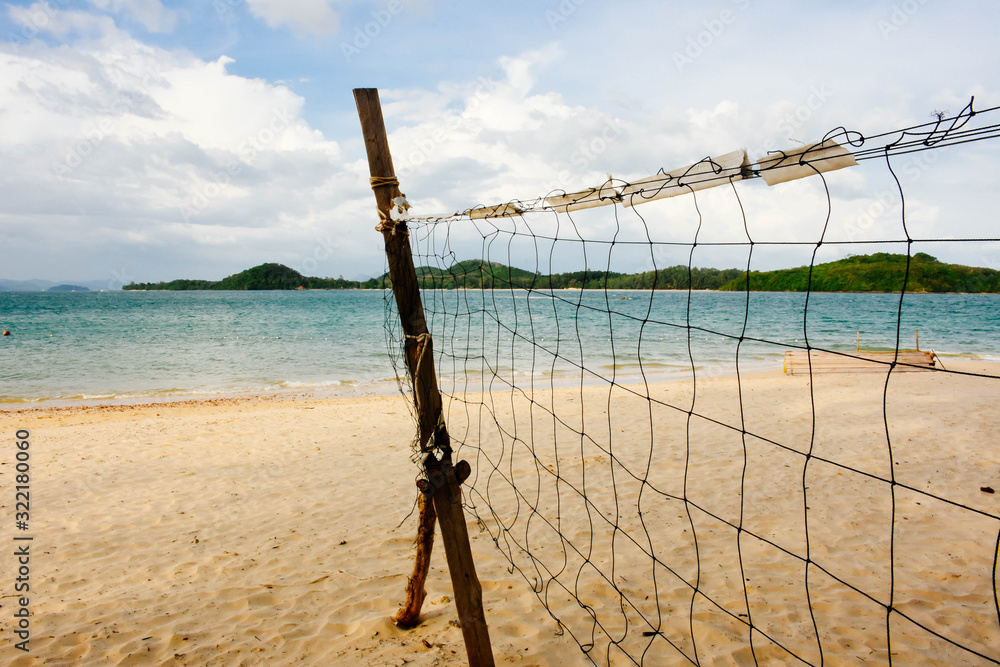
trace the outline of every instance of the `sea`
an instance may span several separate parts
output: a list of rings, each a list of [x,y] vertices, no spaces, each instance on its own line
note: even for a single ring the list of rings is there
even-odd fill
[[[471,390],[512,384],[535,387],[584,383],[662,381],[781,367],[785,350],[808,346],[842,351],[916,349],[935,351],[944,365],[958,358],[1000,362],[1000,295],[958,294],[906,294],[792,293],[561,290],[547,292],[496,290],[425,291],[423,298],[442,390]],[[133,403],[270,393],[297,393],[317,396],[383,394],[399,391],[404,370],[400,360],[401,333],[391,293],[364,290],[306,291],[0,292],[0,328],[11,332],[0,340],[0,410],[94,403]]]

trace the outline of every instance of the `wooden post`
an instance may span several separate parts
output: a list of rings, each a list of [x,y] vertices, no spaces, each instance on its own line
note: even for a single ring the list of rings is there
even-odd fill
[[[391,283],[405,339],[404,346],[408,368],[414,385],[414,396],[418,414],[420,448],[426,452],[441,415],[442,405],[435,374],[430,338],[423,311],[407,228],[404,221],[395,222],[390,219],[394,199],[402,196],[396,180],[380,105],[377,89],[355,89],[354,92],[365,141],[380,221],[379,230],[383,233]],[[427,357],[428,363],[420,364],[421,357]]]
[[[434,368],[432,343],[425,320],[406,222],[391,220],[393,200],[401,196],[393,167],[377,89],[355,89],[354,93],[363,132],[382,233],[384,238],[390,277],[404,336],[404,349],[408,368],[413,384],[417,415],[419,445],[425,454],[424,465],[439,522],[470,667],[493,667],[494,663],[482,602],[482,590],[475,571],[461,497],[461,489],[451,457],[450,439],[443,420],[441,399]],[[440,460],[434,453],[434,449],[441,453]]]

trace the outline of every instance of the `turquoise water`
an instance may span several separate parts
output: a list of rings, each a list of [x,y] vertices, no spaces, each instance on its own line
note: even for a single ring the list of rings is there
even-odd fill
[[[298,291],[294,292],[172,292],[0,293],[0,327],[13,333],[0,341],[3,374],[0,401],[14,407],[45,400],[128,401],[152,398],[294,390],[335,394],[396,391],[395,370],[385,340],[385,304],[381,291]],[[747,313],[747,294],[702,292],[659,292],[655,293],[558,291],[554,294],[465,291],[426,291],[423,296],[444,386],[476,388],[496,374],[516,382],[576,382],[583,376],[585,381],[663,379],[689,376],[691,364],[702,374],[735,372],[738,342],[740,371],[780,367],[785,349],[805,345],[853,351],[859,330],[863,349],[895,349],[899,295],[863,294],[812,294],[804,327],[804,293],[752,293]],[[914,295],[903,299],[900,349],[913,349],[915,330],[919,329],[921,349],[934,350],[942,356],[1000,360],[1000,295]]]
[[[862,350],[889,350],[900,349],[915,349],[918,329],[921,349],[936,351],[946,364],[949,357],[1000,361],[1000,295],[916,294],[905,296],[901,316],[899,294],[811,294],[807,306],[805,293],[750,293],[716,292],[661,291],[654,294],[625,291],[556,291],[555,298],[541,294],[465,291],[442,291],[423,294],[444,379],[458,378],[456,389],[476,389],[477,375],[489,379],[494,373],[513,384],[526,385],[526,378],[545,378],[563,385],[573,380],[630,382],[690,378],[692,366],[701,376],[781,367],[786,349],[808,346],[849,352],[856,349],[859,332]]]
[[[381,292],[306,292],[158,292],[0,293],[0,325],[13,333],[0,344],[4,372],[0,396],[2,402],[48,399],[123,399],[194,394],[224,394],[295,389],[353,390],[386,383],[392,378],[383,331],[383,301]]]

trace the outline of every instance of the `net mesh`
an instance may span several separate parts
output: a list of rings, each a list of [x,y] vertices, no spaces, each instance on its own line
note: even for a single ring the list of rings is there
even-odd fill
[[[977,112],[970,106],[955,117],[868,137],[839,128],[811,148],[777,156],[812,177],[772,188],[755,181],[763,165],[711,159],[640,182],[615,181],[581,193],[562,193],[408,223],[456,459],[470,460],[465,508],[541,601],[559,632],[568,632],[595,664],[697,664],[718,659],[760,664],[983,664],[1000,662],[1000,611],[996,587],[1000,508],[992,486],[1000,482],[997,367],[977,362],[972,351],[996,348],[1000,335],[997,271],[986,269],[960,277],[960,295],[919,294],[941,269],[930,255],[973,247],[989,258],[1000,238],[955,227],[951,238],[922,234],[924,210],[906,199],[908,190],[924,191],[944,167],[924,152],[998,137],[993,109]],[[878,294],[831,294],[840,278],[822,262],[854,251],[853,275],[878,266]],[[849,149],[879,191],[842,213],[836,209],[858,201],[853,170],[825,173],[828,141]],[[386,337],[400,377],[406,376],[392,294],[386,293]],[[775,286],[754,271],[777,264],[806,267],[784,277],[790,291],[757,291]],[[932,344],[945,344],[955,355],[914,355],[916,329]]]

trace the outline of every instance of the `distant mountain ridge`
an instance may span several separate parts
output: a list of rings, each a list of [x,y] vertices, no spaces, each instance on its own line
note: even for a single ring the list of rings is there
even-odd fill
[[[445,268],[422,266],[416,268],[420,289],[499,289],[513,287],[531,289],[562,289],[566,288],[597,289],[656,289],[687,289],[690,274],[694,289],[717,289],[741,273],[738,269],[691,268],[683,265],[637,274],[627,274],[592,270],[546,275],[483,260],[466,260]],[[389,284],[387,274],[364,281],[308,277],[282,264],[266,263],[216,281],[182,279],[155,283],[131,283],[124,286],[124,290],[284,290],[307,289],[381,289]]]
[[[832,262],[774,271],[747,273],[738,269],[698,268],[679,265],[633,274],[593,270],[551,274],[543,274],[484,260],[465,260],[446,268],[427,266],[416,267],[418,283],[421,289],[630,289],[650,289],[746,291],[748,284],[751,291],[882,292],[902,291],[908,256],[900,254],[877,253],[849,257]],[[364,281],[308,277],[282,264],[266,263],[216,281],[182,280],[154,283],[131,283],[122,288],[128,290],[283,290],[306,289],[380,289],[388,285],[388,276],[384,275]],[[909,272],[906,284],[907,292],[1000,293],[1000,270],[944,263],[925,253],[917,253],[909,258]]]

